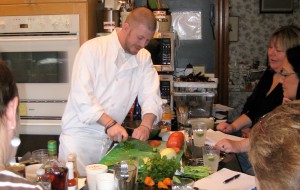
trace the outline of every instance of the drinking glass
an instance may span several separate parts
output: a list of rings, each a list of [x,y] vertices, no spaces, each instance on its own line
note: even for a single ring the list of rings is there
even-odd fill
[[[194,180],[193,180],[189,178],[181,178],[181,179],[180,183],[173,181],[172,186],[172,190],[193,190],[194,184]]]
[[[121,161],[121,163],[119,164],[115,164],[114,166],[114,170],[115,178],[117,186],[117,190],[131,190],[135,189],[136,184],[136,180],[137,174],[136,176],[137,171],[137,167],[128,163],[125,161]]]
[[[32,159],[33,161],[37,161],[38,163],[43,164],[47,162],[48,160],[48,149],[40,149],[32,151]]]
[[[220,149],[216,146],[207,146],[207,145],[202,148],[203,152],[203,161],[204,165],[209,167],[210,168],[212,173],[216,172],[217,171],[220,158]]]
[[[193,138],[194,144],[195,146],[200,147],[204,146],[206,137],[207,128],[207,124],[203,122],[198,122],[196,123],[192,123]]]

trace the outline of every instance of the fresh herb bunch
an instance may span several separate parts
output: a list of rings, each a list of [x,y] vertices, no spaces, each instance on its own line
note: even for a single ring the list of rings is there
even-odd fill
[[[151,152],[153,149],[147,142],[141,141],[137,139],[131,139],[124,142],[121,142],[119,143],[121,148],[122,148],[123,151],[127,151],[132,149],[136,149],[142,151]]]
[[[172,179],[176,170],[180,170],[181,165],[180,164],[175,158],[169,159],[168,160],[166,156],[163,156],[161,159],[161,155],[158,153],[150,157],[148,162],[146,163],[146,167],[144,171],[140,174],[139,173],[138,178],[139,182],[143,182],[146,177],[148,176],[152,178],[156,183],[159,181],[163,181],[164,179],[168,177]]]
[[[198,180],[208,176],[209,174],[210,176],[211,170],[209,167],[205,166],[184,166],[183,169],[183,174],[180,176],[190,178],[194,180]]]

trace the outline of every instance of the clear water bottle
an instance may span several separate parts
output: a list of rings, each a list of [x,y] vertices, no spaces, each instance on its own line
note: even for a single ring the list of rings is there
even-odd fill
[[[43,189],[47,190],[51,190],[51,184],[50,180],[49,175],[45,175],[45,169],[40,168],[40,170],[39,168],[36,172],[37,178],[36,182],[38,186],[39,184]]]

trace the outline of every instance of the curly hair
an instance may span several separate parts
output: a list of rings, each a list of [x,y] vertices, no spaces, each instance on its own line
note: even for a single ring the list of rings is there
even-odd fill
[[[300,101],[294,101],[294,102],[284,105],[278,107],[261,119],[252,129],[250,137],[250,144],[249,159],[254,169],[255,175],[259,182],[261,190],[277,189],[292,190],[298,190],[300,187],[300,113]]]

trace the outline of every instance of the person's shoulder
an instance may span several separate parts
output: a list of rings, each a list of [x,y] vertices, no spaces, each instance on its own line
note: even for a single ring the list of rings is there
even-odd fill
[[[30,182],[26,179],[12,172],[5,170],[0,172],[0,190],[8,189],[21,190],[43,190],[43,188]]]

